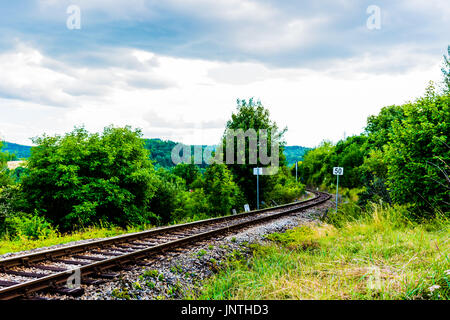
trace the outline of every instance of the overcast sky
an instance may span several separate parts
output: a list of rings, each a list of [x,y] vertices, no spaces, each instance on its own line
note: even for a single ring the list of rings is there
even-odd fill
[[[236,104],[236,99],[259,98],[280,127],[288,126],[286,137],[288,145],[315,146],[325,139],[336,141],[347,135],[361,133],[368,115],[375,114],[384,106],[403,103],[422,95],[429,80],[440,81],[442,56],[450,42],[450,0],[390,0],[382,1],[330,0],[317,1],[243,0],[24,0],[0,2],[0,136],[7,141],[31,145],[32,136],[69,132],[76,125],[85,125],[89,131],[99,131],[108,124],[139,126],[146,137],[168,139],[189,144],[216,144]],[[80,8],[80,30],[74,11],[66,12],[70,4]],[[374,13],[373,4],[380,9],[380,21]]]

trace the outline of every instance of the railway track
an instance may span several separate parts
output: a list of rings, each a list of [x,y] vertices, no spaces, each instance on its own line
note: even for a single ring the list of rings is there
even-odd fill
[[[0,300],[8,300],[18,298],[30,298],[33,293],[42,291],[70,295],[82,295],[83,289],[78,286],[67,286],[68,280],[86,284],[96,284],[102,279],[115,277],[114,269],[124,269],[128,264],[139,265],[145,265],[144,260],[158,254],[222,234],[251,225],[267,221],[323,203],[332,197],[328,194],[314,191],[314,198],[303,201],[239,214],[165,227],[98,240],[86,243],[43,251],[0,260]]]

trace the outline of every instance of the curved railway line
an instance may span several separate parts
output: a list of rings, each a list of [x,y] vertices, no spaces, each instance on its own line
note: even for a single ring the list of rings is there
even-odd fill
[[[170,226],[98,240],[90,242],[47,250],[0,260],[0,300],[6,300],[18,298],[30,298],[33,293],[43,291],[71,295],[81,295],[84,289],[67,287],[67,281],[77,275],[81,283],[94,284],[102,278],[112,278],[116,276],[111,270],[116,269],[125,269],[127,264],[145,264],[142,260],[198,241],[203,240],[245,227],[281,217],[285,215],[316,206],[325,202],[331,198],[330,194],[312,191],[316,195],[312,198],[304,201],[233,215]]]

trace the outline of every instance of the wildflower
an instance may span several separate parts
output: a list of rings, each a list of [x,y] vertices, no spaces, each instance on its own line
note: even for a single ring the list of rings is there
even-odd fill
[[[440,286],[438,285],[434,285],[430,287],[429,288],[429,289],[431,293],[440,288]]]

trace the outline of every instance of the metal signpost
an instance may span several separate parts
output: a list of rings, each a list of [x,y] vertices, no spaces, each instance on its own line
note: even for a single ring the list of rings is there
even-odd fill
[[[343,175],[343,171],[344,171],[343,167],[333,167],[333,174],[337,176],[336,194],[336,214],[338,210],[338,190],[339,176],[342,175]]]
[[[296,182],[298,182],[297,179],[298,163],[298,162],[295,163],[296,177]]]
[[[257,176],[257,208],[259,211],[259,175],[263,174],[262,173],[262,168],[256,167],[258,168],[254,168],[253,173],[253,174]]]

